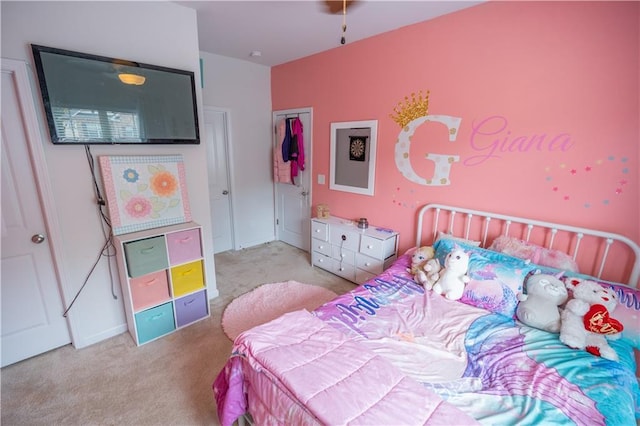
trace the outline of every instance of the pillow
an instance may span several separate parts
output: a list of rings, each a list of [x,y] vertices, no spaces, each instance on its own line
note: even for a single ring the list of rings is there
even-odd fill
[[[489,249],[527,260],[538,265],[551,267],[569,271],[578,272],[578,265],[571,256],[561,251],[550,249],[516,238],[503,235],[495,239],[492,243]]]
[[[618,298],[618,304],[613,312],[611,316],[619,321],[623,324],[622,338],[630,342],[635,348],[640,349],[640,289],[635,288],[619,283],[602,280],[595,277],[569,271],[562,271],[550,268],[546,268],[542,272],[556,275],[563,272],[565,276],[560,279],[566,280],[572,278],[579,278],[594,281],[606,288],[610,288],[614,290]]]
[[[470,256],[468,272],[470,282],[466,285],[462,298],[457,301],[510,317],[515,319],[515,312],[518,302],[516,297],[518,293],[522,293],[524,279],[535,266],[521,259],[494,251],[455,241],[451,239],[445,238],[435,242],[435,256],[443,266],[447,254],[456,247],[462,248]]]
[[[457,237],[451,234],[442,231],[438,231],[436,242],[441,239],[450,239],[458,242],[463,243],[477,247],[481,245],[481,241],[471,240],[460,237]]]

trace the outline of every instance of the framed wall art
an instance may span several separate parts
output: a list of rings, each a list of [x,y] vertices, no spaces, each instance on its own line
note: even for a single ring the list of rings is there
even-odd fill
[[[374,195],[377,135],[377,120],[368,120],[366,121],[337,122],[331,123],[330,166],[330,180],[329,185],[330,189],[372,196]]]
[[[184,163],[181,155],[172,155],[168,156],[100,156],[99,160],[113,235],[117,235],[192,221],[187,191]]]

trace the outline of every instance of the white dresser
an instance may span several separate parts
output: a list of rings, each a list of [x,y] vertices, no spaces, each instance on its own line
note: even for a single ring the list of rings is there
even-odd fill
[[[399,234],[395,231],[370,225],[367,229],[359,229],[355,221],[332,216],[328,218],[312,218],[311,223],[311,258],[312,264],[356,283],[360,284],[377,275],[390,266],[397,256]]]

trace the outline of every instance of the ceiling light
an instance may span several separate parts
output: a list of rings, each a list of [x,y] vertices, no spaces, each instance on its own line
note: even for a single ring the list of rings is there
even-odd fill
[[[255,50],[250,53],[250,57],[261,57],[262,53],[261,51]]]
[[[135,74],[125,73],[120,73],[122,74],[118,74],[118,77],[122,83],[133,85],[141,85],[145,83],[146,78],[143,76]]]

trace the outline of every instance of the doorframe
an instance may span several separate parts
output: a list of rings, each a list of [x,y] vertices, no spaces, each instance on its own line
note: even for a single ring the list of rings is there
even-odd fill
[[[31,166],[38,194],[47,235],[47,241],[51,253],[54,272],[57,280],[56,284],[64,308],[73,295],[73,290],[63,283],[69,282],[63,261],[59,258],[58,253],[62,253],[63,249],[60,243],[63,239],[58,217],[55,213],[56,209],[43,146],[46,140],[39,119],[44,113],[42,109],[36,111],[35,71],[24,61],[5,58],[1,58],[1,64],[2,72],[10,72],[18,90],[17,95],[20,103],[19,108],[25,121],[25,133]],[[71,310],[66,318],[72,343],[75,348],[80,335],[80,328]]]
[[[305,170],[308,170],[309,174],[309,186],[308,190],[309,204],[309,217],[312,217],[311,210],[313,203],[313,127],[313,107],[300,107],[302,108],[297,108],[282,110],[277,110],[272,112],[272,131],[271,140],[272,148],[276,149],[276,142],[275,138],[276,132],[276,117],[279,115],[292,115],[304,113],[309,113],[309,152],[308,157],[312,160],[307,164],[305,164]],[[274,180],[273,186],[274,194],[274,210],[275,218],[277,221],[281,217],[280,212],[278,186]],[[276,221],[273,222],[274,234],[277,241],[280,240],[279,230]],[[305,159],[307,158],[307,154],[305,152]]]
[[[225,140],[226,148],[227,177],[229,188],[229,200],[231,227],[231,237],[233,250],[237,250],[241,249],[238,245],[236,235],[238,235],[237,224],[235,213],[235,180],[232,145],[231,108],[220,107],[209,105],[203,105],[203,124],[204,122],[204,114],[207,110],[211,111],[224,113],[224,119],[226,130],[226,136]],[[207,146],[207,150],[209,150],[210,146]]]

